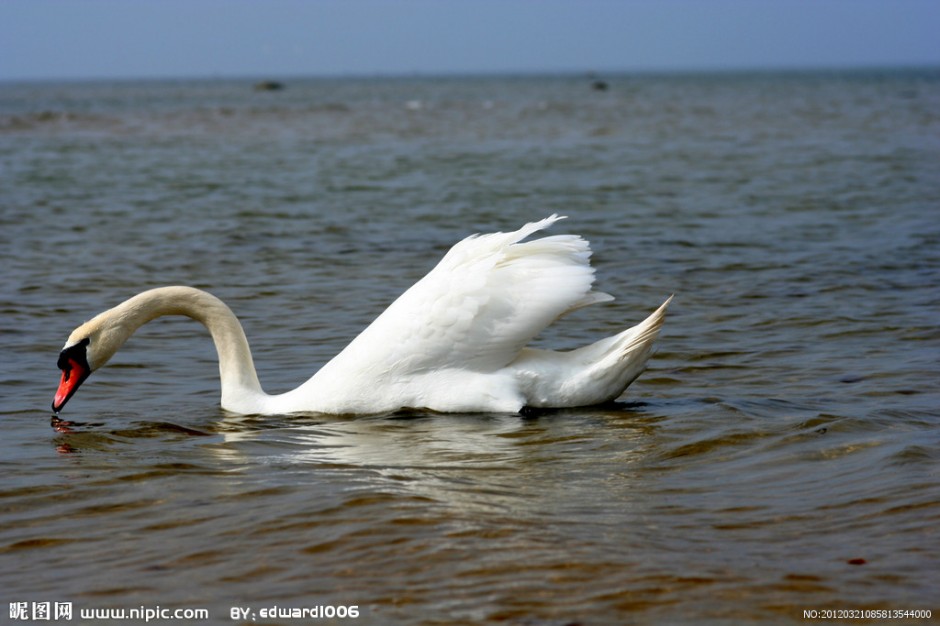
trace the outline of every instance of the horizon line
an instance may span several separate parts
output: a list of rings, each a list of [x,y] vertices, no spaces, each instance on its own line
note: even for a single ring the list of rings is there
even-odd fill
[[[481,78],[518,77],[581,77],[601,79],[607,77],[760,74],[786,74],[890,72],[919,72],[940,71],[940,63],[931,62],[913,63],[893,63],[806,65],[725,66],[600,69],[596,68],[477,70],[463,70],[441,71],[436,70],[386,71],[314,72],[306,73],[298,72],[240,73],[218,72],[207,74],[94,75],[78,76],[0,77],[0,83],[95,82],[192,81],[215,80],[225,81],[294,80],[328,80],[347,79],[351,80]]]

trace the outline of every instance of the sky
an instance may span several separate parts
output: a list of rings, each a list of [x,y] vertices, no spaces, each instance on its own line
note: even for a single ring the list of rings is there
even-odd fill
[[[940,0],[0,0],[0,80],[111,78],[262,77],[374,75],[790,69],[907,66],[940,66]]]

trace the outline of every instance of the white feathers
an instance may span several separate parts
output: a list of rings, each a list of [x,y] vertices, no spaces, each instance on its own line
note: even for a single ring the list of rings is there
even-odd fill
[[[563,218],[555,215],[511,232],[471,236],[457,243],[431,271],[397,299],[347,347],[304,384],[289,393],[269,397],[257,385],[250,353],[239,323],[225,305],[210,295],[190,288],[161,288],[133,297],[134,308],[122,304],[96,318],[100,325],[119,324],[130,332],[152,318],[164,314],[184,314],[203,322],[213,335],[220,357],[223,408],[238,413],[324,412],[361,414],[385,412],[407,407],[447,411],[519,411],[523,406],[562,407],[599,403],[615,399],[643,369],[660,328],[668,301],[640,325],[570,353],[524,348],[543,329],[564,314],[584,306],[614,299],[609,295],[591,290],[594,278],[589,243],[577,235],[558,235],[522,241]],[[128,324],[127,310],[138,312],[139,317]]]
[[[406,407],[423,407],[443,411],[518,410],[537,399],[539,406],[571,406],[614,400],[640,371],[628,376],[609,375],[603,384],[593,382],[585,369],[596,365],[571,358],[571,353],[541,351],[537,366],[531,361],[523,368],[517,364],[529,342],[557,318],[580,307],[612,300],[612,296],[591,290],[594,278],[589,243],[577,235],[557,235],[529,241],[522,240],[564,218],[554,215],[511,232],[471,236],[454,245],[436,267],[389,306],[365,331],[300,389],[311,399],[327,388],[336,402],[328,407],[331,412],[374,412]],[[589,354],[599,362],[612,355],[625,373],[643,367],[661,323],[665,305],[659,310],[659,323],[645,322],[651,330],[635,342],[611,343],[608,353],[596,348]],[[572,386],[564,379],[578,379],[579,393],[551,394],[551,389]],[[619,380],[629,378],[619,387]]]

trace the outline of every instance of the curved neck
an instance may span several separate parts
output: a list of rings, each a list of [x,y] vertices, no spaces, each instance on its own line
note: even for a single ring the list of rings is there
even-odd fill
[[[261,388],[253,362],[249,345],[241,324],[226,304],[213,295],[195,288],[178,286],[157,288],[138,294],[108,312],[117,317],[118,336],[114,338],[122,343],[142,325],[158,317],[169,315],[183,315],[201,322],[211,334],[218,354],[221,382],[222,408],[243,413],[252,413],[258,410],[260,401],[266,396]]]

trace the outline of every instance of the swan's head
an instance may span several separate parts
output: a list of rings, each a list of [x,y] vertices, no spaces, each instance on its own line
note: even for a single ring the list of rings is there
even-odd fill
[[[109,322],[109,312],[105,312],[73,331],[59,355],[57,364],[61,372],[60,382],[52,404],[53,411],[59,412],[91,373],[106,363],[116,351],[124,339],[118,325]]]
[[[87,337],[76,343],[67,344],[60,353],[57,364],[62,373],[59,385],[52,404],[53,411],[59,412],[90,374],[92,370],[89,364],[87,351],[91,341]]]

